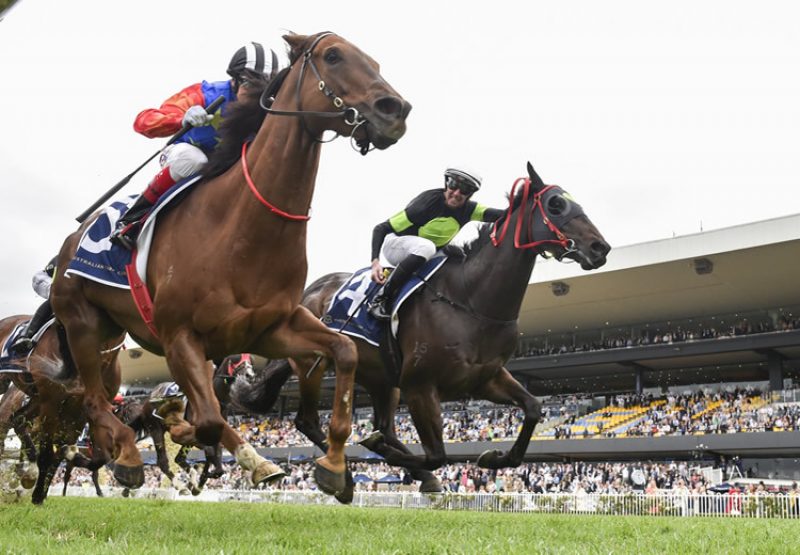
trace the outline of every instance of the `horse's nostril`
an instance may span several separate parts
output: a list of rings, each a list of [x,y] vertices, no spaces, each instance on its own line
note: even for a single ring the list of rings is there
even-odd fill
[[[405,117],[403,113],[404,109],[403,101],[395,97],[388,96],[379,99],[375,103],[375,109],[386,116],[397,117]]]
[[[611,249],[609,245],[603,241],[594,241],[591,246],[592,251],[600,255],[605,256]]]

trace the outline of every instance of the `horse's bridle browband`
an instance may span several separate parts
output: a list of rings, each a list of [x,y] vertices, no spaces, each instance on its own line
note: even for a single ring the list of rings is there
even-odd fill
[[[260,101],[260,105],[268,114],[299,117],[304,130],[317,142],[321,143],[330,142],[340,136],[338,132],[332,139],[326,141],[316,138],[308,128],[305,122],[305,116],[332,118],[342,117],[345,123],[353,128],[350,134],[351,139],[359,127],[368,122],[355,107],[347,106],[344,102],[325,82],[312,58],[313,50],[322,39],[335,33],[325,32],[316,37],[312,44],[302,55],[302,63],[296,87],[296,95],[298,110],[294,111],[276,110],[271,108],[274,98],[265,98],[263,92]],[[302,111],[300,93],[305,74],[306,65],[310,67],[318,81],[318,89],[331,100],[334,106],[341,110],[336,112],[316,111]],[[357,143],[359,152],[364,155],[371,150],[368,141]]]

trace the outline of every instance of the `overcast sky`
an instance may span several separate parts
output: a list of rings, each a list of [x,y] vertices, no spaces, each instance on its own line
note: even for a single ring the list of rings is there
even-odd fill
[[[200,80],[222,80],[231,54],[250,39],[272,47],[286,60],[282,34],[289,30],[305,35],[329,29],[356,44],[380,63],[384,77],[413,105],[406,136],[394,147],[362,157],[341,139],[323,149],[308,238],[309,282],[324,273],[356,269],[368,264],[372,226],[404,207],[419,191],[441,185],[443,168],[465,161],[484,175],[484,188],[475,198],[488,205],[504,205],[504,196],[530,159],[546,182],[559,184],[573,194],[614,247],[735,225],[800,212],[800,2],[687,1],[454,2],[321,2],[314,0],[277,2],[142,0],[136,2],[21,0],[0,22],[0,184],[2,188],[0,308],[2,315],[32,312],[40,301],[30,287],[30,276],[56,253],[79,213],[165,143],[134,134],[131,123],[139,111]],[[158,168],[153,161],[121,193],[139,193]]]

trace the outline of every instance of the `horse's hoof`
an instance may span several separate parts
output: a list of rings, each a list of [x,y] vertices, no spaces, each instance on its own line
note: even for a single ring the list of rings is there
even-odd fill
[[[319,489],[324,493],[335,496],[344,492],[347,486],[346,473],[335,473],[315,462],[314,474],[314,478]]]
[[[505,466],[500,462],[504,452],[497,450],[489,450],[482,453],[478,458],[476,462],[477,466],[488,469],[495,469],[502,468]]]
[[[144,482],[144,476],[143,465],[137,466],[126,466],[118,463],[115,464],[113,473],[116,480],[124,487],[134,489],[140,488]]]
[[[26,463],[19,472],[18,474],[21,486],[25,489],[28,490],[32,489],[35,485],[39,474],[37,465]]]
[[[221,478],[224,474],[225,473],[223,469],[216,469],[218,470],[209,471],[208,476],[209,479],[216,479]]]
[[[122,496],[126,498],[130,496],[130,489],[128,488],[124,488],[121,493]]]
[[[197,487],[193,487],[192,489],[191,487],[191,492],[192,496],[199,496],[202,491],[201,489]]]
[[[442,493],[443,489],[441,482],[438,478],[434,477],[425,481],[420,484],[419,491],[422,493]]]
[[[255,486],[263,482],[266,483],[270,483],[281,479],[285,476],[285,472],[277,465],[269,461],[264,460],[264,461],[260,463],[252,473],[252,481]]]
[[[44,502],[46,498],[46,494],[42,492],[34,491],[31,498],[33,504],[36,505],[42,505]]]
[[[374,431],[370,436],[359,442],[360,445],[374,452],[378,453],[380,446],[384,444],[384,438],[383,434],[379,431]]]
[[[353,500],[354,494],[354,483],[353,476],[349,468],[345,473],[345,488],[343,491],[336,494],[334,496],[336,500],[343,504],[351,504]]]

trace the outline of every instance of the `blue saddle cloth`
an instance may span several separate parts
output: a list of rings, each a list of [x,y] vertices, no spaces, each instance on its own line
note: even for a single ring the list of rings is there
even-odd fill
[[[28,369],[25,366],[13,361],[18,359],[10,355],[9,349],[23,331],[29,321],[26,320],[16,325],[15,327],[0,347],[0,372],[19,373]]]
[[[110,237],[119,219],[139,195],[132,195],[108,205],[91,226],[84,232],[75,255],[66,270],[65,275],[76,274],[96,282],[115,287],[129,289],[127,274],[125,268],[131,262],[132,252],[119,245],[112,243]],[[155,216],[162,207],[178,196],[178,194],[200,180],[200,175],[186,179],[174,185],[157,202],[149,217]]]
[[[349,279],[335,294],[322,321],[329,328],[347,335],[360,338],[373,345],[378,346],[384,332],[384,328],[389,322],[377,320],[369,314],[368,306],[381,288],[371,280],[371,269],[367,267],[357,271]],[[393,319],[404,302],[429,278],[446,262],[447,256],[437,256],[428,261],[409,281],[402,286],[396,298],[392,311]]]

